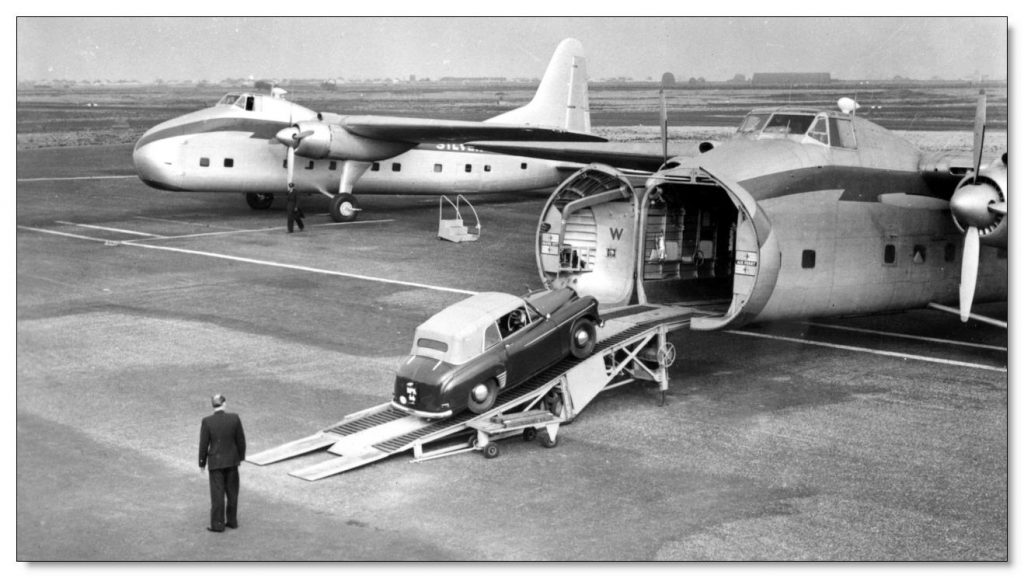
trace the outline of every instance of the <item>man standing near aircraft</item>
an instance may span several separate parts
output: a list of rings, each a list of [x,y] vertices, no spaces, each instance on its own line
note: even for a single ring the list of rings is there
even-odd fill
[[[223,532],[225,527],[238,528],[237,509],[239,486],[238,466],[245,457],[246,443],[242,424],[238,415],[226,412],[226,398],[220,394],[215,394],[211,399],[215,413],[202,419],[199,449],[199,466],[201,470],[208,465],[211,502],[211,520],[207,530],[213,532]],[[227,504],[225,517],[225,498]]]
[[[293,233],[294,224],[298,225],[300,231],[304,230],[304,225],[303,220],[304,214],[301,209],[298,202],[298,197],[293,184],[289,184],[286,209],[287,211],[287,227],[288,233]]]

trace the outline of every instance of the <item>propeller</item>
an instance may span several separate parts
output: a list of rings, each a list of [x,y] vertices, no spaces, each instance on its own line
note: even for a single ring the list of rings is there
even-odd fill
[[[290,192],[294,187],[294,173],[295,151],[298,147],[303,139],[313,134],[313,130],[299,131],[297,126],[291,126],[281,130],[275,135],[275,139],[287,147],[287,187]]]
[[[663,159],[663,163],[668,162],[668,119],[665,92],[664,87],[659,91],[660,97],[660,123]]]
[[[982,89],[978,97],[974,128],[973,157],[973,173],[968,181],[957,189],[950,200],[950,208],[955,220],[965,232],[962,263],[960,290],[960,318],[965,322],[969,319],[977,282],[979,264],[980,242],[981,231],[988,232],[1001,221],[1006,214],[1006,204],[999,192],[991,183],[980,179],[981,164],[986,122],[986,95]]]

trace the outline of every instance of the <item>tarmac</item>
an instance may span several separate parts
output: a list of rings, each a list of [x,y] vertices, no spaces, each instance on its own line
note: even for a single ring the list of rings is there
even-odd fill
[[[306,200],[306,231],[286,234],[283,197],[269,211],[251,211],[241,195],[171,193],[152,190],[132,176],[130,146],[23,150],[17,153],[17,557],[18,561],[233,560],[706,561],[710,560],[993,561],[1008,558],[1008,332],[928,309],[866,317],[759,325],[726,332],[678,331],[671,336],[679,355],[664,408],[655,387],[636,384],[603,394],[560,433],[557,448],[503,439],[500,458],[486,461],[478,452],[415,464],[408,453],[318,482],[304,482],[287,473],[325,458],[314,455],[264,467],[243,464],[239,529],[214,536],[205,531],[209,507],[206,476],[197,466],[199,424],[214,393],[223,393],[244,422],[251,454],[314,433],[351,413],[389,400],[394,370],[410,348],[414,328],[438,310],[476,291],[524,292],[540,287],[532,240],[546,194],[472,198],[483,224],[481,241],[456,245],[436,239],[436,197],[364,196],[358,222],[331,223],[325,199]],[[976,306],[979,313],[1006,320],[1007,303]]]

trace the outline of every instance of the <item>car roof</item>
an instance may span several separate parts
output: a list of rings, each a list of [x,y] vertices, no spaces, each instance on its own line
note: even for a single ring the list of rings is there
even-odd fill
[[[460,334],[470,331],[478,331],[482,322],[493,323],[497,318],[522,305],[522,298],[509,294],[496,292],[482,292],[456,303],[442,310],[420,325],[419,329],[425,333],[440,334]]]

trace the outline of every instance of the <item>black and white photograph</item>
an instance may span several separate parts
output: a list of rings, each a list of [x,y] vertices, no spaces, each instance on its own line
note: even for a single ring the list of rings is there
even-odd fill
[[[992,562],[1012,562],[1008,177],[1009,57],[1014,21],[996,8],[982,16],[16,16],[15,354],[16,561],[23,571],[55,562]]]

